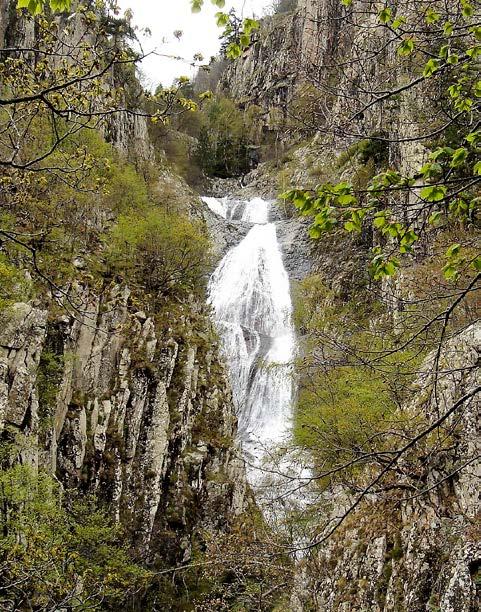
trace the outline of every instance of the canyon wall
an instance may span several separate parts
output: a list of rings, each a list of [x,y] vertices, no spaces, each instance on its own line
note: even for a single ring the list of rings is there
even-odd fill
[[[412,402],[401,409],[412,415],[421,413],[431,424],[439,414],[474,389],[475,393],[460,413],[452,446],[444,453],[428,459],[418,458],[425,495],[409,496],[409,486],[401,479],[393,488],[407,486],[403,494],[380,493],[367,495],[364,503],[329,540],[316,546],[300,564],[297,583],[291,602],[292,610],[346,611],[473,612],[479,609],[481,553],[479,528],[481,467],[479,456],[480,433],[479,360],[481,353],[480,323],[470,323],[444,345],[442,355],[443,369],[453,373],[442,377],[436,411],[428,397],[435,382],[422,375],[412,391]],[[386,162],[409,174],[428,160],[429,141],[415,137],[432,128],[436,114],[436,93],[428,82],[355,115],[370,98],[366,91],[394,87],[412,78],[411,70],[389,51],[380,55],[375,51],[383,48],[386,32],[377,28],[364,3],[355,1],[347,7],[336,0],[301,0],[294,12],[267,18],[262,24],[258,40],[226,71],[222,86],[245,105],[258,104],[265,111],[268,128],[280,131],[280,138],[295,144],[277,161],[263,164],[252,174],[254,185],[270,185],[279,192],[291,188],[314,188],[318,183],[357,179],[376,172],[360,160],[351,144],[369,136],[383,134],[390,142],[383,153]],[[312,267],[336,298],[347,301],[367,285],[366,261],[377,236],[365,230],[358,238],[324,235],[312,251]],[[395,325],[398,304],[412,294],[416,283],[424,281],[428,257],[433,251],[436,234],[423,235],[408,265],[411,273],[383,283],[375,292],[382,297]],[[299,99],[309,100],[309,86],[318,87],[315,119],[310,117],[310,106],[306,104],[303,116],[309,121],[308,130],[285,120],[299,112]],[[326,512],[341,515],[347,503],[346,496],[334,494],[326,500]],[[370,29],[341,28],[341,17],[352,11]],[[391,201],[402,219],[417,213],[416,207],[407,208],[403,195]],[[276,112],[282,113],[285,122],[269,122]],[[452,474],[452,468],[466,461],[466,469]],[[369,325],[378,324],[374,311]],[[351,91],[352,98],[337,95]],[[337,74],[337,79],[329,81],[329,74]]]
[[[125,527],[135,549],[145,561],[159,561],[165,567],[191,560],[192,544],[201,530],[222,531],[246,509],[249,502],[243,462],[235,439],[237,424],[226,375],[204,297],[192,294],[180,302],[166,303],[162,313],[152,311],[151,302],[117,280],[99,278],[92,268],[91,252],[85,250],[74,257],[75,279],[64,287],[48,286],[30,302],[18,302],[1,312],[0,353],[0,425],[4,443],[13,442],[20,433],[24,441],[16,459],[53,474],[66,492],[77,491],[95,495]],[[128,162],[156,165],[158,190],[171,193],[169,204],[192,218],[202,218],[202,202],[174,173],[163,165],[163,151],[154,151],[146,118],[126,113],[113,113],[102,132]],[[33,46],[35,34],[30,21],[21,20],[12,3],[3,2],[0,8],[0,40],[7,46]],[[93,193],[85,222],[99,234],[110,229],[114,217],[98,207]]]

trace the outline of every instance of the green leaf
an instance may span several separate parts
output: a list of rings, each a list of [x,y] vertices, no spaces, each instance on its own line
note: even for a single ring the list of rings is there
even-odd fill
[[[225,0],[211,0],[214,5],[220,8],[223,8],[225,5]]]
[[[439,158],[447,156],[452,156],[452,155],[454,151],[451,147],[440,147],[432,152],[430,155],[430,159],[434,160],[432,161],[437,161]]]
[[[388,7],[384,7],[378,14],[378,18],[381,23],[387,23],[391,21],[392,17],[392,12],[391,8]]]
[[[461,249],[461,245],[459,243],[455,243],[451,245],[450,245],[446,252],[445,256],[450,259],[451,258],[459,254]]]
[[[432,58],[425,64],[425,66],[423,71],[423,75],[426,79],[430,77],[439,69],[440,65],[440,60]]]
[[[31,15],[37,15],[42,13],[44,9],[44,0],[17,0],[17,8],[20,9],[25,8],[29,11]]]
[[[360,233],[362,230],[362,216],[360,215],[360,211],[353,211],[351,216],[351,220],[346,223],[345,226],[348,231],[356,231]],[[351,230],[346,227],[347,226],[354,228]]]
[[[247,33],[242,33],[239,38],[240,44],[244,49],[248,47],[249,47],[251,40],[250,35],[246,34]]]
[[[454,151],[450,165],[452,168],[457,167],[463,164],[468,156],[468,152],[466,148],[462,147],[460,147]]]
[[[357,202],[357,200],[355,196],[351,194],[342,194],[344,195],[340,195],[337,199],[338,203],[342,206],[345,206],[353,204]]]
[[[221,12],[218,12],[215,14],[217,26],[220,27],[225,27],[229,22],[229,15],[225,13]]]
[[[422,167],[419,172],[424,178],[429,179],[434,178],[442,174],[442,167],[439,163],[433,162],[429,162]]]
[[[466,0],[461,0],[462,10],[462,14],[465,18],[469,18],[473,16],[474,12],[474,9],[472,4]]]
[[[475,147],[479,144],[481,143],[481,132],[479,129],[478,131],[472,132],[468,134],[465,138],[465,139],[470,145]]]
[[[450,46],[447,44],[442,46],[441,45],[438,56],[443,59],[447,59],[448,56],[450,51]]]
[[[384,234],[388,234],[392,237],[395,238],[399,238],[402,234],[404,228],[403,227],[401,223],[390,223],[384,227],[383,232]]]
[[[249,18],[245,18],[243,22],[243,30],[246,34],[250,35],[251,34],[253,30],[257,30],[260,26],[260,22],[257,20]]]
[[[411,252],[412,246],[419,238],[417,234],[412,230],[407,230],[402,237],[400,241],[400,253],[406,253]]]
[[[460,197],[450,202],[449,207],[449,212],[456,216],[461,218],[466,217],[466,215],[469,210],[469,206],[465,199]]]
[[[203,0],[191,0],[191,11],[194,13],[198,13],[201,11],[203,4]]]
[[[352,185],[345,181],[337,184],[332,189],[333,193],[338,194],[348,194],[352,192]]]
[[[451,264],[446,264],[443,268],[443,274],[446,280],[455,280],[459,277],[459,272],[456,267]]]
[[[475,46],[467,49],[466,51],[466,55],[472,59],[475,59],[481,56],[481,45],[477,45]]]
[[[474,35],[477,40],[481,41],[481,26],[474,26],[468,30]]]
[[[473,167],[473,170],[474,174],[479,175],[481,175],[481,161],[477,161]]]
[[[433,8],[428,8],[425,15],[425,19],[427,24],[432,24],[438,22],[441,17],[441,15],[437,12],[432,9]]]
[[[70,10],[71,2],[71,0],[49,0],[50,8],[51,6],[52,11],[57,12],[65,12]]]
[[[451,36],[453,32],[453,26],[452,22],[448,21],[446,21],[443,27],[443,32],[445,36]]]
[[[394,29],[398,29],[402,24],[406,23],[406,18],[402,16],[400,16],[396,18],[391,25],[392,28]]]
[[[240,45],[234,42],[233,42],[228,45],[226,52],[226,55],[228,59],[230,59],[234,60],[241,56],[242,54],[242,49]]]
[[[446,197],[447,191],[447,187],[440,185],[434,185],[432,186],[427,186],[422,189],[420,193],[420,197],[425,200],[429,202],[437,202],[442,200]]]
[[[386,263],[384,267],[384,273],[385,275],[390,276],[394,275],[398,266],[396,261],[395,260],[391,260],[387,262]]]
[[[455,109],[461,112],[470,112],[474,103],[473,99],[467,98],[458,98],[455,103]]]
[[[385,216],[379,215],[380,216],[376,216],[373,220],[373,226],[378,229],[381,229],[387,225],[387,220]]]
[[[454,84],[450,86],[449,85],[448,90],[449,94],[452,99],[456,100],[461,94],[462,89],[462,85],[460,84]]]
[[[411,55],[414,50],[414,42],[413,38],[409,37],[409,38],[404,39],[397,49],[397,52],[399,56],[404,57]]]
[[[481,271],[481,256],[479,256],[475,258],[471,264],[472,267],[477,271]]]

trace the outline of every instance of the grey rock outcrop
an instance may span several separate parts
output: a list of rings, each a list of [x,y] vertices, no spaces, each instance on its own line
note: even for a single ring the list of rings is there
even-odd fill
[[[405,409],[414,417],[421,409],[431,423],[441,413],[447,412],[461,397],[474,391],[472,395],[450,418],[451,425],[455,426],[451,447],[426,468],[426,475],[421,479],[423,492],[420,496],[403,492],[400,499],[381,494],[372,495],[365,507],[354,512],[346,526],[314,553],[314,558],[307,567],[309,585],[293,599],[308,601],[319,611],[421,612],[438,610],[444,612],[472,612],[480,608],[481,542],[479,527],[481,469],[481,380],[479,364],[481,353],[481,326],[478,322],[448,341],[442,353],[443,368],[449,373],[442,377],[438,385],[436,406],[431,399],[426,403],[424,390],[432,383],[429,359],[419,380],[420,390],[412,404]],[[456,470],[461,465],[467,469]]]
[[[135,544],[143,550],[157,550],[156,534],[171,521],[169,513],[176,509],[181,515],[175,519],[179,535],[189,538],[198,526],[214,529],[223,527],[246,508],[246,485],[243,467],[235,442],[236,418],[208,318],[197,305],[186,306],[178,321],[179,330],[156,328],[153,319],[131,308],[129,289],[114,285],[100,296],[77,284],[71,301],[77,305],[76,311],[56,317],[44,309],[18,303],[9,311],[0,336],[0,411],[3,425],[32,437],[30,461],[55,473],[66,489],[79,489],[94,493],[108,502],[113,514],[133,531]],[[56,383],[55,400],[51,405],[40,383],[49,365],[49,360],[55,359],[61,370]]]

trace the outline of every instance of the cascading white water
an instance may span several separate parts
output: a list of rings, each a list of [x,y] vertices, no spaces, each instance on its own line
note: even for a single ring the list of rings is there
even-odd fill
[[[215,321],[229,368],[230,378],[239,421],[239,433],[244,451],[252,467],[248,472],[252,483],[259,481],[255,467],[260,465],[266,455],[288,435],[291,424],[294,389],[291,367],[295,355],[296,345],[292,319],[292,306],[288,276],[284,267],[274,224],[268,223],[269,203],[259,197],[249,201],[208,198],[203,198],[207,205],[215,212],[225,218],[246,221],[254,224],[244,239],[226,254],[211,277],[209,285],[209,300],[214,309]]]

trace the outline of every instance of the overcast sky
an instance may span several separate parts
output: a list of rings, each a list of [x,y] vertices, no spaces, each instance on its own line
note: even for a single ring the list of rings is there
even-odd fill
[[[155,50],[159,53],[186,58],[187,62],[152,56],[144,60],[141,68],[146,78],[146,85],[153,87],[159,83],[169,86],[176,77],[183,75],[193,77],[194,69],[189,64],[195,53],[201,53],[207,61],[211,56],[216,54],[219,48],[219,35],[221,31],[216,25],[214,14],[221,9],[213,6],[210,0],[205,0],[204,10],[194,15],[190,8],[190,0],[117,0],[123,12],[130,7],[134,14],[133,23],[141,28],[148,27],[152,33],[151,37],[142,39],[145,52]],[[233,7],[245,17],[250,17],[254,14],[258,17],[263,15],[273,0],[227,0],[223,11],[227,12]],[[178,41],[173,34],[177,30],[181,30],[183,35]]]

